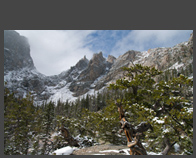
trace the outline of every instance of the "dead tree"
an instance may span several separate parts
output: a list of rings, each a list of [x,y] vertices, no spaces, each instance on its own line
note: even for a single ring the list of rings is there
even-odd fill
[[[68,142],[68,145],[77,147],[81,146],[78,144],[78,141],[72,137],[69,131],[66,127],[65,128],[63,124],[61,127],[61,133],[66,141]]]
[[[147,131],[149,128],[153,130],[152,126],[148,123],[144,122],[140,123],[139,125],[135,127],[130,123],[126,121],[124,113],[122,106],[117,104],[119,113],[120,114],[120,118],[121,128],[124,132],[127,138],[128,143],[127,144],[127,145],[130,149],[130,155],[147,155],[147,153],[140,140],[139,136],[143,134],[143,132]]]

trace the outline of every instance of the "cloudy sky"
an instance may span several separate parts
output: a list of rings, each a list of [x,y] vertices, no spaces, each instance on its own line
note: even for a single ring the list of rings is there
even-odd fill
[[[146,51],[151,48],[164,47],[171,47],[177,44],[188,40],[193,30],[15,30],[20,34],[27,37],[29,41],[31,49],[31,56],[38,71],[46,75],[56,75],[68,69],[76,64],[85,55],[90,60],[94,53],[99,53],[101,50],[103,54],[106,59],[108,55],[112,55],[116,57],[123,54],[129,50]]]

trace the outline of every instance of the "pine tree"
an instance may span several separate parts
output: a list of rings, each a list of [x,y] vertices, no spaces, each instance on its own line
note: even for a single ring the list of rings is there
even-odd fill
[[[43,132],[42,125],[43,121],[42,123],[43,119],[43,109],[42,111],[41,107],[37,106],[36,111],[34,117],[34,123],[33,132],[32,130],[33,135],[31,143],[32,143],[32,148],[30,149],[32,149],[30,154],[33,155],[40,155],[41,153],[41,147],[40,143],[42,134]]]
[[[4,95],[4,102],[5,106],[4,111],[4,129],[5,133],[4,140],[4,153],[8,155],[13,155],[22,154],[27,155],[30,147],[30,143],[32,139],[32,133],[34,126],[34,119],[35,108],[33,104],[33,98],[29,95],[26,96],[26,98],[18,98],[12,93],[11,95],[10,92],[6,89],[5,88]]]
[[[42,143],[43,141],[43,146],[41,152],[41,154],[49,154],[51,150],[53,145],[51,141],[50,140],[51,136],[51,132],[54,128],[53,126],[54,112],[54,108],[55,104],[54,103],[50,101],[51,102],[47,103],[44,105],[45,107],[43,115],[43,126],[42,124],[43,133],[41,137]]]
[[[89,95],[87,93],[85,101],[85,108],[89,110],[90,105],[89,102]]]
[[[163,151],[165,142],[172,142],[170,148],[177,142],[185,152],[186,151],[192,152],[192,147],[193,112],[191,111],[193,104],[188,100],[187,96],[189,89],[191,89],[194,83],[189,79],[181,75],[179,77],[172,80],[165,81],[161,81],[157,84],[154,80],[154,76],[162,74],[154,68],[151,68],[139,65],[135,65],[135,67],[125,68],[124,69],[127,73],[124,79],[120,79],[116,81],[116,84],[111,84],[109,88],[115,91],[121,90],[125,97],[116,97],[116,102],[124,106],[125,112],[128,117],[130,122],[131,122],[135,125],[142,121],[146,121],[152,124],[154,128],[154,132],[152,133],[146,132],[145,140],[153,139],[153,141],[149,147],[154,148],[155,150],[155,145],[159,151]],[[182,140],[182,133],[187,139]],[[185,144],[190,144],[186,148]]]
[[[99,111],[101,108],[101,95],[98,91],[96,99],[96,107],[97,107],[96,111]]]
[[[193,72],[193,64],[191,62],[189,65],[189,74],[192,74]]]

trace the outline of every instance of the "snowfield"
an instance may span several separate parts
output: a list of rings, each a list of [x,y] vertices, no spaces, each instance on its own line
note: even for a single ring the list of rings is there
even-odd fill
[[[56,89],[53,87],[47,87],[49,91],[50,88],[50,92],[54,95],[51,95],[50,99],[49,97],[49,101],[53,101],[57,103],[57,102],[60,98],[60,101],[65,102],[66,102],[67,98],[69,101],[74,101],[78,98],[77,97],[73,97],[72,94],[73,94],[69,89],[69,87],[70,83],[68,84],[62,88],[60,89]]]

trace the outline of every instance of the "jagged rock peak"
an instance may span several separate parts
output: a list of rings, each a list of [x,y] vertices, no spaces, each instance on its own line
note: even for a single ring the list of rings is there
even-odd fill
[[[191,32],[190,37],[188,41],[189,44],[193,44],[193,32],[192,34]]]
[[[190,35],[189,41],[193,41],[193,31]]]
[[[107,62],[112,63],[114,63],[116,59],[114,56],[110,55],[108,55]]]
[[[190,37],[188,41],[188,49],[189,49],[191,54],[193,55],[193,31],[190,35]]]
[[[79,70],[85,69],[88,65],[89,61],[86,57],[85,55],[81,60],[79,60],[77,64],[76,65],[76,66],[78,69]]]
[[[7,71],[18,70],[22,68],[28,68],[33,69],[35,68],[34,65],[33,61],[30,55],[30,46],[27,38],[21,35],[15,31],[11,30],[4,30],[4,71]]]
[[[103,56],[101,51],[100,53],[98,53],[94,54],[92,59],[90,60],[88,65],[86,69],[80,74],[79,79],[84,82],[85,81],[92,82],[96,79],[101,75],[104,74],[106,66],[106,60]]]
[[[98,53],[93,54],[93,56],[92,60],[97,60],[98,59],[103,61],[104,60],[106,59],[104,58],[102,52],[100,52]]]
[[[134,59],[138,52],[139,54],[139,51],[138,51],[130,50],[128,51],[124,54],[118,57],[123,60],[127,60]]]

